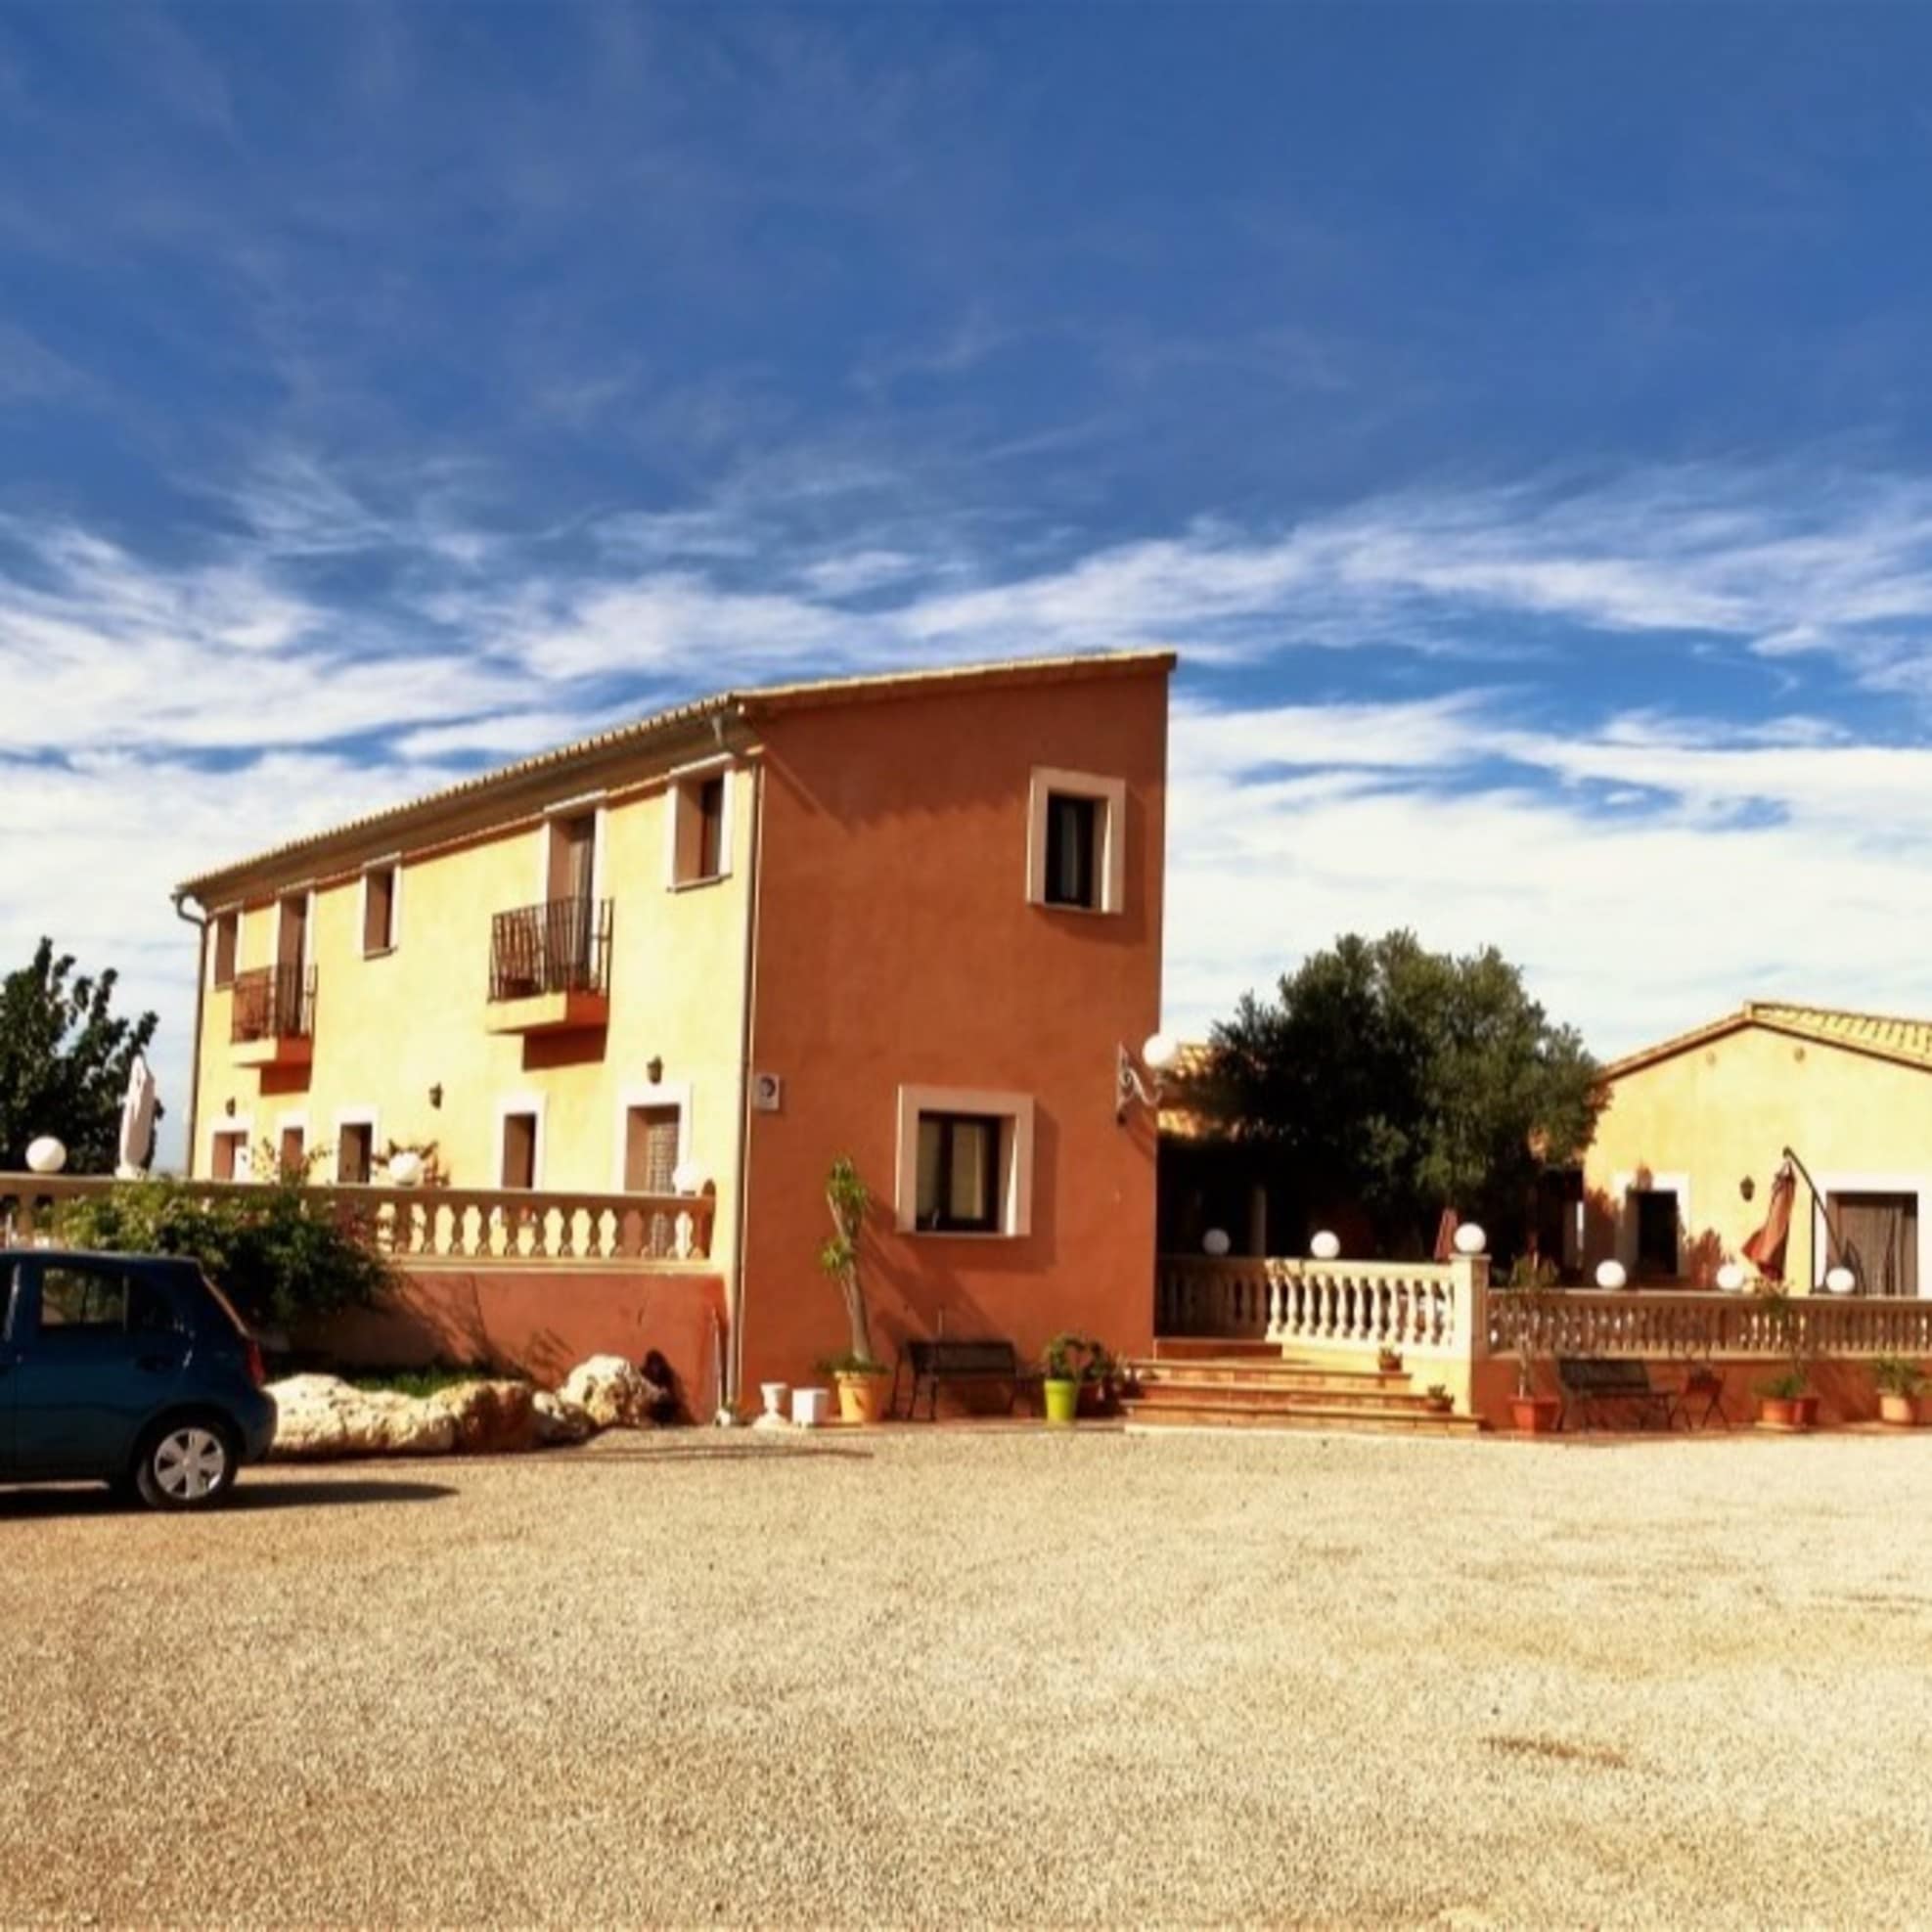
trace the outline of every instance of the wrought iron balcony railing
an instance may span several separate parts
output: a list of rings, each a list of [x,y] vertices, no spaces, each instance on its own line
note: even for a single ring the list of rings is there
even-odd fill
[[[607,993],[612,902],[568,898],[500,913],[493,920],[488,999],[493,1003],[560,993]]]
[[[231,1042],[235,1044],[312,1037],[316,982],[315,968],[289,964],[238,972],[232,983]]]

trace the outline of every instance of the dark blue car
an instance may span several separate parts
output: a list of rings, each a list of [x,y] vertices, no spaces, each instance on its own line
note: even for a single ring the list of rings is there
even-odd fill
[[[277,1409],[267,1392],[260,1351],[234,1311],[192,1260],[32,1249],[0,1249],[0,1483],[102,1480],[161,1510],[206,1506],[231,1490],[241,1465],[264,1458],[274,1438]]]

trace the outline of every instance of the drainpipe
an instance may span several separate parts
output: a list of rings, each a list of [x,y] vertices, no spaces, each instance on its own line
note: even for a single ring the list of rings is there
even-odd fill
[[[745,1251],[748,1233],[748,1181],[751,1122],[751,1096],[762,822],[764,794],[762,758],[754,758],[750,765],[752,805],[748,846],[741,1014],[740,1072],[740,1112],[735,1172],[735,1233],[732,1263],[727,1284],[728,1345],[725,1368],[726,1387],[720,1392],[721,1405],[735,1405],[741,1387]]]
[[[209,921],[205,914],[198,915],[184,910],[184,902],[193,895],[177,889],[171,896],[175,917],[198,929],[198,970],[187,1117],[184,1173],[192,1179],[195,1156],[199,1094],[202,1054],[203,1008],[207,978],[207,934]]]

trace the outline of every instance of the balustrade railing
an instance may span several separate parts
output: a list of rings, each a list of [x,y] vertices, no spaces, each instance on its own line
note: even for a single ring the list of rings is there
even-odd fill
[[[1533,1294],[1500,1289],[1488,1297],[1488,1344],[1493,1352],[1514,1352],[1526,1343],[1538,1353],[1667,1359],[1673,1357],[1776,1357],[1793,1351],[1820,1358],[1901,1355],[1932,1358],[1932,1299],[1796,1295],[1776,1304],[1755,1293],[1568,1289]]]
[[[1467,1257],[1447,1264],[1273,1258],[1166,1258],[1159,1262],[1154,1328],[1159,1335],[1260,1339],[1306,1347],[1357,1350],[1391,1347],[1421,1355],[1465,1356],[1474,1352],[1486,1330],[1481,1309],[1487,1286],[1487,1260]]]
[[[467,1265],[702,1261],[710,1252],[714,1200],[712,1196],[347,1186],[303,1189],[312,1206],[359,1232],[382,1253],[404,1263],[456,1261]],[[59,1244],[67,1209],[116,1185],[103,1178],[0,1174],[0,1244]],[[254,1183],[180,1183],[201,1197],[246,1200],[261,1191]]]

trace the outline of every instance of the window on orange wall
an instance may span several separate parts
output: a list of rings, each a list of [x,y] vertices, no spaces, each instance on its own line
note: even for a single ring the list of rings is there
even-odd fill
[[[1045,896],[1047,904],[1097,910],[1100,905],[1100,854],[1105,804],[1097,797],[1051,791],[1048,798]]]
[[[921,1113],[919,1125],[916,1226],[924,1232],[995,1233],[1001,1226],[1002,1131],[1004,1123],[1000,1116],[940,1112]]]

